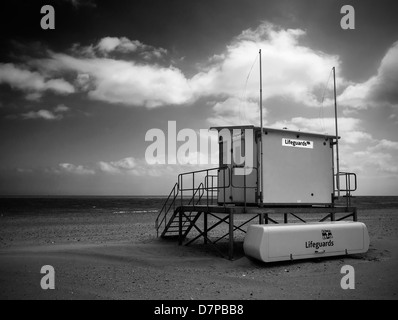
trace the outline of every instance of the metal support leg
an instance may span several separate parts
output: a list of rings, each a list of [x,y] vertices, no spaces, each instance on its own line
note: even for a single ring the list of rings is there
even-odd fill
[[[266,213],[265,212],[263,216],[264,224],[268,224],[268,214]]]
[[[183,214],[181,209],[179,212],[179,245],[182,245],[183,238],[182,233],[182,220]]]
[[[208,235],[207,236],[208,226],[208,219],[207,219],[208,217],[207,212],[204,212],[204,244],[207,244],[207,237]]]
[[[229,259],[231,260],[233,259],[234,243],[234,223],[233,214],[231,211],[229,214]]]
[[[335,221],[335,212],[332,212],[330,215],[331,221]]]
[[[353,211],[353,221],[357,221],[357,208],[355,207]]]
[[[285,224],[288,223],[288,213],[284,213],[284,222]]]

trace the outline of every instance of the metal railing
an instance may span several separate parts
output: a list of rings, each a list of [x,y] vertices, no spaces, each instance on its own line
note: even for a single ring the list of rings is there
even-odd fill
[[[194,211],[196,205],[200,204],[202,198],[205,192],[203,183],[200,183],[198,187],[195,191],[193,195],[187,205],[190,206],[192,203],[194,209],[189,212],[188,217],[189,218],[191,218],[192,214]],[[185,226],[187,223],[190,224],[190,222],[188,219],[182,223],[182,226]],[[198,192],[198,197],[197,195]]]
[[[220,167],[218,168],[207,169],[189,172],[178,175],[178,181],[174,186],[165,201],[160,211],[159,212],[155,222],[155,227],[157,231],[157,236],[159,236],[159,230],[162,226],[164,231],[165,230],[172,217],[168,218],[170,211],[172,211],[173,216],[177,207],[176,200],[180,194],[180,202],[177,206],[182,206],[185,204],[190,207],[192,204],[194,209],[196,205],[199,205],[206,191],[206,203],[208,207],[210,200],[213,204],[214,193],[217,192],[221,188],[228,188],[230,185],[230,173],[228,167]],[[221,187],[217,185],[214,185],[214,179],[218,178],[218,175],[213,175],[208,173],[218,170],[227,170],[228,174],[223,175],[224,185]],[[205,183],[200,182],[198,186],[195,186],[195,178],[199,173],[203,175]],[[184,177],[189,176],[192,178],[192,184],[188,188],[184,186]],[[188,191],[192,191],[192,195],[190,195],[190,201],[186,201]],[[228,179],[228,185],[226,185],[226,176]],[[208,182],[211,177],[211,187]],[[198,181],[197,177],[196,181]]]
[[[179,174],[178,179],[178,189],[180,193],[181,205],[183,205],[184,195],[188,192],[192,192],[192,198],[196,197],[195,196],[195,191],[198,187],[195,186],[195,182],[201,181],[205,182],[204,186],[204,190],[206,193],[206,205],[208,206],[213,203],[214,199],[214,193],[217,193],[217,197],[220,189],[225,189],[230,187],[231,183],[231,176],[230,168],[226,166],[224,167],[220,167],[195,171]],[[218,172],[222,170],[224,171],[223,178],[223,182],[220,187],[218,179]],[[210,174],[216,170],[217,175]],[[215,178],[217,180],[216,187],[214,183]],[[185,181],[189,178],[192,180],[189,182]],[[224,193],[224,204],[225,202],[225,191]],[[209,183],[209,179],[211,179],[211,184]],[[202,178],[198,178],[199,175]]]
[[[155,222],[155,227],[157,231],[157,236],[159,235],[158,233],[161,226],[164,221],[164,228],[166,228],[167,224],[167,216],[170,211],[171,208],[173,208],[173,214],[175,210],[175,201],[178,195],[178,183],[175,183],[175,184],[159,212],[159,213]],[[172,202],[168,205],[170,198],[172,198]],[[163,213],[163,216],[160,222],[158,221],[161,217]]]
[[[210,197],[207,197],[206,202],[207,206],[215,204],[214,203],[214,193],[216,193],[218,198],[218,184],[217,186],[218,180],[217,181],[218,177],[217,175],[207,175],[205,178],[205,188],[208,194],[209,193],[210,193]],[[209,179],[211,179],[211,183],[209,183]],[[214,184],[214,180],[216,180],[216,184]],[[209,204],[209,198],[211,202]]]
[[[243,175],[243,186],[240,186],[234,185],[233,179],[234,175],[232,171],[231,178],[231,186],[234,188],[241,189],[245,189],[243,190],[244,198],[244,209],[246,213],[247,201],[247,190],[250,189],[256,189],[258,188],[257,183],[253,186],[247,186],[247,174]],[[257,167],[251,167],[245,169],[256,170],[256,177],[258,177],[258,171]],[[233,170],[237,168],[246,168],[242,166],[236,166],[232,168]]]
[[[195,206],[200,204],[206,191],[206,202],[207,206],[213,203],[214,197],[214,193],[217,193],[220,188],[224,189],[230,187],[230,171],[228,167],[219,167],[217,168],[207,169],[183,173],[178,176],[178,181],[172,189],[158,214],[155,223],[155,227],[157,232],[157,236],[159,236],[159,229],[162,227],[165,231],[173,217],[177,208],[185,205],[194,207],[190,214],[195,210]],[[223,175],[223,186],[218,186],[218,181],[214,182],[219,176],[210,173],[217,170],[217,172],[220,170],[225,170],[228,172]],[[198,181],[198,175],[202,175],[204,182],[200,182],[198,186],[195,186],[195,180]],[[184,187],[184,181],[186,186],[187,185],[183,178],[190,177],[193,182],[188,184],[188,187]],[[189,201],[187,199],[187,192],[189,192],[192,191],[192,195],[188,195]],[[178,198],[181,200],[176,204]],[[211,179],[211,184],[209,184],[209,179]],[[226,183],[228,178],[228,185]],[[171,216],[168,215],[172,212]],[[225,191],[224,193],[224,199],[225,197]]]
[[[233,170],[244,167],[233,167],[223,166],[214,168],[205,169],[182,173],[178,175],[178,181],[174,186],[162,209],[159,214],[159,217],[163,211],[167,214],[170,210],[171,204],[167,207],[168,202],[172,197],[172,204],[175,211],[177,196],[180,200],[179,206],[186,204],[186,200],[189,196],[190,199],[187,205],[193,205],[193,207],[200,204],[205,192],[206,194],[206,199],[205,203],[207,207],[214,204],[219,198],[219,192],[223,191],[221,202],[226,206],[226,189],[231,187],[239,189],[245,189],[245,196],[247,189],[256,189],[258,186],[247,186],[247,179],[246,175],[243,175],[243,186],[240,186],[233,182]],[[198,197],[198,191],[202,191],[197,202],[193,201]],[[252,168],[246,168],[252,170],[258,170],[254,167]],[[164,220],[162,218],[161,224]]]
[[[176,200],[179,194],[178,183],[176,183],[170,193],[158,214],[157,218],[155,222],[155,227],[157,231],[157,236],[159,236],[159,229],[164,225],[165,230],[171,218],[167,220],[167,217],[172,208],[173,215],[176,209]],[[191,205],[193,203],[194,207],[199,204],[203,196],[205,188],[202,182],[200,184],[193,194],[187,205]],[[172,201],[169,203],[170,199]],[[191,210],[190,214],[193,212]],[[195,201],[196,196],[197,200]],[[180,204],[183,205],[183,203]]]
[[[346,199],[346,205],[347,207],[351,206],[351,193],[357,190],[357,177],[355,173],[347,172],[340,172],[335,175],[336,179],[339,179],[339,183],[338,184],[336,184],[340,186],[340,192],[345,192],[345,194],[343,197],[347,198]],[[341,177],[344,177],[345,183],[344,188],[341,188],[341,182]],[[353,188],[352,185],[352,176],[353,178]],[[337,191],[339,190],[334,190]]]
[[[178,181],[174,186],[163,205],[156,219],[155,224],[158,237],[161,226],[165,232],[169,227],[176,214],[176,209],[185,205],[191,210],[189,217],[193,212],[197,211],[195,207],[199,205],[203,205],[203,198],[206,194],[205,202],[207,209],[214,204],[214,199],[217,199],[216,203],[223,202],[223,206],[226,207],[226,189],[231,188],[244,188],[244,205],[246,209],[246,190],[256,188],[258,186],[247,186],[247,178],[245,174],[243,177],[243,186],[234,184],[233,173],[235,167],[231,168],[226,166],[183,173],[178,175]],[[334,184],[340,186],[340,190],[335,191],[345,192],[346,204],[347,208],[351,206],[351,193],[357,190],[357,177],[355,173],[347,172],[340,172],[335,175],[335,179],[343,179],[344,183]],[[219,199],[219,192],[223,190],[223,199]],[[172,211],[172,215],[169,216],[170,211]],[[254,166],[252,169],[258,170]],[[181,199],[177,205],[178,199]],[[222,170],[224,174],[220,174]],[[189,183],[186,179],[190,179]]]

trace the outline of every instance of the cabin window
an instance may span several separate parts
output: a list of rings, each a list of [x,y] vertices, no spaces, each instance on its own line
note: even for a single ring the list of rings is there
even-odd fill
[[[234,162],[236,165],[243,166],[245,163],[245,145],[244,134],[243,136],[242,134],[241,139],[234,141],[234,147],[233,152],[234,152],[233,156]],[[239,141],[240,140],[240,143],[236,143]]]
[[[220,139],[219,146],[219,163],[220,167],[226,166],[231,164],[231,142],[227,140]]]

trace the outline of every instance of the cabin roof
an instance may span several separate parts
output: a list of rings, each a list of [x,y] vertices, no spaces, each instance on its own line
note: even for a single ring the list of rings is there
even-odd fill
[[[263,127],[263,132],[267,132],[271,131],[276,132],[287,132],[297,134],[304,134],[308,135],[325,137],[333,139],[337,138],[335,137],[337,136],[323,133],[318,133],[312,132],[302,131],[283,129],[271,128],[267,127]],[[237,126],[223,126],[211,127],[210,130],[214,129],[215,130],[220,131],[223,129],[233,130],[234,129],[252,129],[255,131],[260,131],[261,129],[262,128],[252,125],[241,125]],[[340,135],[338,138],[340,139]]]

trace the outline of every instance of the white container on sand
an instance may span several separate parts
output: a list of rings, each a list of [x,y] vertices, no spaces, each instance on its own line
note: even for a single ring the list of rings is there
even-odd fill
[[[366,225],[360,222],[342,221],[336,222],[324,222],[320,223],[259,225],[252,225],[248,227],[244,242],[244,250],[246,255],[265,262],[270,262],[291,260],[334,256],[363,253],[367,252],[369,248],[369,237]]]

